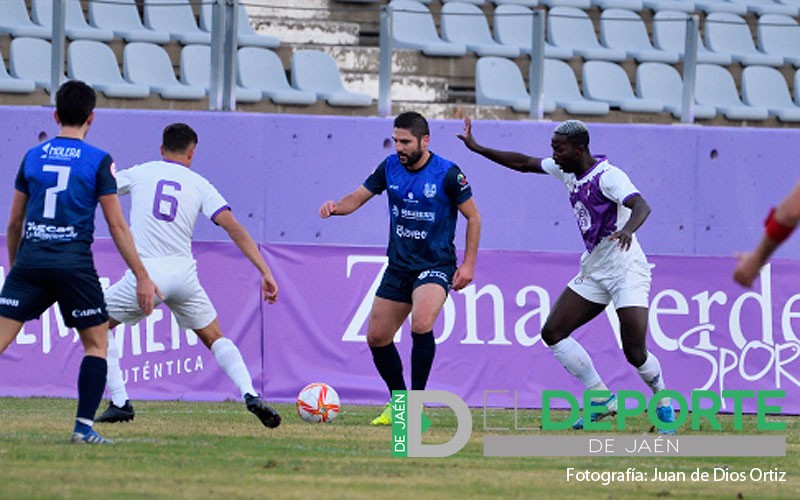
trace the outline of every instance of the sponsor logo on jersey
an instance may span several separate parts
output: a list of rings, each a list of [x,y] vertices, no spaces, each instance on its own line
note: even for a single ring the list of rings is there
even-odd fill
[[[457,177],[457,181],[459,185],[460,185],[462,189],[466,188],[468,186],[468,182],[466,177],[465,174],[464,174],[460,172]]]
[[[81,148],[75,147],[53,146],[49,143],[46,143],[42,148],[43,153],[40,158],[53,159],[76,159],[81,157]]]
[[[424,240],[427,238],[428,232],[423,230],[413,230],[405,227],[405,226],[398,224],[396,227],[396,235],[401,238],[413,239],[418,240]]]
[[[579,227],[582,233],[586,232],[590,229],[592,221],[591,220],[591,216],[589,211],[581,201],[576,201],[573,207],[574,213],[576,218],[578,222]]]
[[[431,222],[435,222],[435,212],[412,210],[404,208],[400,210],[400,216],[404,219],[422,221]],[[394,206],[393,209],[397,209]]]
[[[71,240],[77,238],[78,234],[74,226],[60,226],[44,224],[38,224],[29,220],[26,227],[25,234],[26,239],[55,241],[56,240]]]
[[[424,186],[423,193],[426,198],[432,198],[436,196],[437,190],[437,185],[432,183],[425,183]]]

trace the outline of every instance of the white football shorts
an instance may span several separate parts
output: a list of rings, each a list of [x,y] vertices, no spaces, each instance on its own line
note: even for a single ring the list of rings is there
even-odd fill
[[[580,273],[568,283],[568,287],[583,298],[595,303],[606,304],[613,302],[615,309],[627,307],[649,307],[649,294],[651,282],[651,269],[653,265],[645,261],[633,260],[617,274],[611,274],[606,272],[586,275]]]
[[[164,298],[163,303],[171,310],[180,328],[194,330],[206,327],[217,317],[217,313],[207,294],[198,279],[195,260],[183,257],[171,257],[158,259],[142,259],[151,279],[155,282]],[[124,276],[105,291],[105,297],[109,316],[125,324],[134,324],[142,320],[145,316],[139,307],[136,295],[136,279],[131,271],[127,270]],[[156,306],[162,302],[156,297]]]

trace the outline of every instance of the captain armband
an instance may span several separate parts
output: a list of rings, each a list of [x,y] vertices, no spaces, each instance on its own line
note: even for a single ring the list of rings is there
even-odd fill
[[[767,236],[774,241],[780,243],[787,239],[794,230],[796,226],[790,226],[783,224],[775,219],[774,215],[775,213],[775,208],[772,208],[769,213],[765,222],[765,231]]]

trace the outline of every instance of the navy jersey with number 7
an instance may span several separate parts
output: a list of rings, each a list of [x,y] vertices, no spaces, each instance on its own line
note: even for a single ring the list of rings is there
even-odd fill
[[[93,240],[95,211],[100,196],[117,192],[113,171],[113,160],[109,154],[79,139],[56,137],[29,150],[24,157],[15,181],[15,188],[28,196],[23,234],[15,265],[27,267],[44,268],[77,267],[94,264],[90,247]]]

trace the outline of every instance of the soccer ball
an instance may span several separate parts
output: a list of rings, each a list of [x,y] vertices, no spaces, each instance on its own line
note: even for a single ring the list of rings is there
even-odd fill
[[[332,387],[324,383],[312,383],[303,388],[298,395],[297,400],[297,408],[300,418],[305,421],[311,423],[328,423],[335,419],[340,410],[340,403],[338,394]]]

